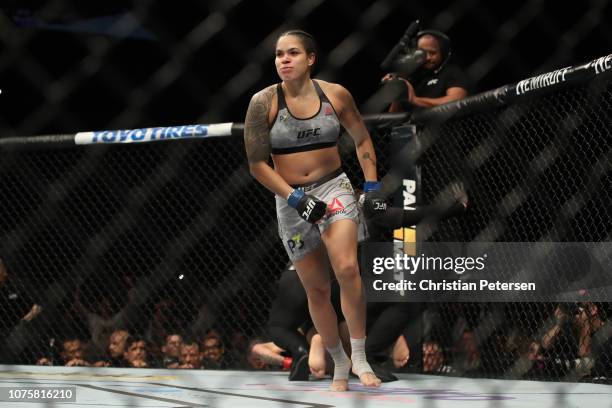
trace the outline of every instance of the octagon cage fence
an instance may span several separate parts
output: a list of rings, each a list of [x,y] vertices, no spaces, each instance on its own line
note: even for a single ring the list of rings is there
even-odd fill
[[[146,341],[150,365],[162,364],[160,354],[166,335],[173,333],[201,340],[208,335],[222,340],[223,360],[207,367],[253,369],[247,358],[249,343],[263,335],[270,305],[276,295],[278,279],[288,261],[278,237],[272,195],[250,176],[245,156],[240,122],[133,130],[0,138],[0,252],[11,289],[20,300],[2,304],[2,364],[66,364],[66,340],[80,340],[81,359],[91,364],[105,354],[112,330],[122,328]],[[470,197],[471,205],[465,216],[417,226],[419,240],[431,242],[610,242],[612,189],[610,124],[612,120],[612,84],[606,57],[565,69],[562,82],[552,83],[545,74],[420,113],[364,115],[376,148],[380,175],[392,174],[390,136],[399,125],[415,124],[417,146],[405,157],[418,165],[422,179],[418,202],[430,202],[452,180],[462,180]],[[412,355],[404,370],[455,376],[576,381],[607,381],[612,375],[610,303],[580,302],[414,303],[416,324],[408,328]],[[354,186],[363,183],[351,139],[343,134],[339,146],[345,169]],[[437,365],[421,365],[425,345],[438,349]],[[559,323],[554,347],[544,348],[542,338]],[[587,309],[588,317],[579,322],[575,313]],[[610,261],[610,245],[601,259]]]

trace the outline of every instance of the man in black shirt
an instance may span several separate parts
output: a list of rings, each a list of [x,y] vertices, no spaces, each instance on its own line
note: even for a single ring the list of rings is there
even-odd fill
[[[32,288],[25,279],[9,272],[7,267],[2,259],[0,259],[0,359],[3,363],[18,362],[19,356],[27,346],[28,332],[31,323],[36,317],[40,315],[43,309],[35,300],[37,297]]]
[[[397,77],[405,83],[407,90],[402,99],[392,103],[389,108],[390,112],[408,111],[417,108],[428,108],[437,106],[466,97],[468,85],[465,75],[459,68],[447,64],[451,54],[450,41],[446,35],[434,30],[425,30],[417,33],[417,48],[425,52],[425,63],[408,78]],[[395,74],[387,74],[382,80],[389,80],[395,78]]]

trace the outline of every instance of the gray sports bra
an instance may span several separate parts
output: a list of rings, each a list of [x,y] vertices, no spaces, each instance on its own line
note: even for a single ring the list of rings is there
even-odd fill
[[[287,106],[281,84],[277,84],[278,106],[278,111],[270,133],[271,150],[272,154],[284,154],[307,151],[331,147],[336,145],[340,134],[340,123],[335,110],[317,82],[312,80],[320,100],[320,109],[313,117],[302,119],[296,118],[292,115]]]

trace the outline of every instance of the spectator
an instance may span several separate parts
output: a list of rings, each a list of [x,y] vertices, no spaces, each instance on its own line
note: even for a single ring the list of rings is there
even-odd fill
[[[230,336],[230,347],[226,355],[226,361],[231,364],[231,368],[240,369],[246,369],[250,366],[247,360],[247,348],[249,344],[249,341],[247,337],[243,332],[239,331],[233,331]]]
[[[29,336],[28,332],[29,326],[41,313],[43,309],[41,305],[36,301],[34,292],[24,280],[12,274],[10,275],[7,267],[2,259],[0,259],[0,348],[3,362],[19,362],[19,357],[25,346],[26,340]]]
[[[453,345],[453,367],[461,372],[468,372],[477,370],[480,366],[480,353],[477,340],[473,330],[465,330],[457,342]]]
[[[166,336],[164,344],[161,349],[162,353],[162,359],[161,363],[162,367],[169,368],[178,368],[180,364],[180,351],[183,344],[183,339],[181,335],[174,333]]]
[[[44,357],[39,359],[36,363],[38,365],[54,365],[77,366],[90,366],[90,363],[85,358],[86,343],[76,337],[68,337],[62,341],[62,348],[59,354],[59,361],[55,361],[52,357]]]
[[[108,338],[107,353],[103,359],[96,362],[93,366],[100,367],[120,367],[124,366],[124,361],[123,357],[125,350],[125,344],[126,340],[129,335],[128,331],[124,329],[119,329],[112,332]]]
[[[152,314],[148,326],[144,328],[144,336],[149,344],[158,345],[163,345],[171,331],[176,332],[181,325],[179,321],[180,314],[178,306],[174,300],[163,298],[165,299],[160,299],[153,303],[151,312]]]
[[[533,365],[527,376],[537,378],[562,378],[570,375],[578,379],[590,375],[595,365],[592,350],[593,335],[603,327],[604,323],[599,314],[599,309],[597,305],[591,302],[573,304],[558,304],[555,308],[552,320],[552,325],[543,335],[540,342],[536,341],[531,344],[528,356]]]
[[[404,97],[392,103],[389,109],[390,112],[397,112],[434,107],[467,97],[467,81],[464,73],[456,67],[447,65],[451,55],[451,47],[450,40],[444,33],[434,30],[425,30],[417,33],[417,48],[424,51],[426,55],[425,63],[418,69],[406,78],[394,73],[386,75],[382,80],[402,80],[406,86]]]
[[[206,369],[223,369],[227,367],[224,358],[225,350],[220,336],[215,331],[211,331],[202,339],[202,348],[203,364]]]
[[[63,349],[60,355],[63,361],[65,366],[90,366],[90,364],[85,358],[85,353],[86,343],[76,338],[70,338],[64,340],[62,344],[63,345]]]
[[[125,341],[125,346],[123,354],[124,364],[127,367],[131,367],[140,368],[149,367],[148,358],[147,346],[146,342],[143,338],[136,336],[128,335]]]
[[[198,342],[194,339],[186,339],[183,343],[180,348],[180,363],[178,368],[185,369],[202,369],[202,354]]]
[[[449,374],[453,372],[452,366],[445,365],[445,359],[443,351],[441,345],[436,341],[431,340],[423,342],[423,373],[442,373]]]
[[[533,346],[535,358],[533,360],[540,363],[532,373],[539,377],[552,375],[558,377],[572,376],[578,379],[592,374],[601,375],[609,374],[602,361],[597,361],[597,357],[606,346],[606,342],[601,340],[597,333],[603,333],[608,330],[603,330],[605,323],[601,316],[599,307],[593,301],[574,304],[560,304],[556,306],[554,313],[554,324],[544,335],[540,344],[536,343]],[[593,341],[595,337],[595,351],[593,347]]]
[[[42,307],[33,300],[33,291],[26,287],[24,282],[9,273],[4,261],[0,258],[0,309],[4,315],[0,320],[0,324],[2,328],[2,337],[16,324],[21,320],[30,322],[41,313]]]

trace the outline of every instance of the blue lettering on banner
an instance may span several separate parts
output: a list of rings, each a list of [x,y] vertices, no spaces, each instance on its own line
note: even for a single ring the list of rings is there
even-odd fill
[[[132,140],[137,141],[141,141],[145,139],[147,133],[146,129],[135,129],[137,130],[133,131],[131,136]]]
[[[93,134],[92,142],[95,143],[99,142],[98,141],[98,138],[105,132],[103,131],[94,131]]]
[[[186,125],[188,126],[144,128],[130,130],[98,131],[94,131],[91,142],[96,143],[101,142],[106,143],[129,142],[136,142],[171,139],[190,138],[204,137],[208,135],[208,126],[204,125]]]
[[[120,142],[124,142],[133,131],[127,130],[120,130],[119,133],[119,140]]]
[[[105,142],[111,142],[109,143],[115,142],[115,138],[116,138],[115,132],[103,132],[106,133],[102,135],[102,141]]]
[[[195,134],[195,130],[193,125],[187,125],[189,126],[184,126],[184,130],[183,131],[184,137],[188,137],[193,135]]]
[[[198,135],[199,136],[206,136],[208,133],[208,127],[203,125],[197,125],[196,128],[196,132]]]
[[[150,140],[156,140],[160,133],[164,128],[162,127],[151,128],[151,133]]]

